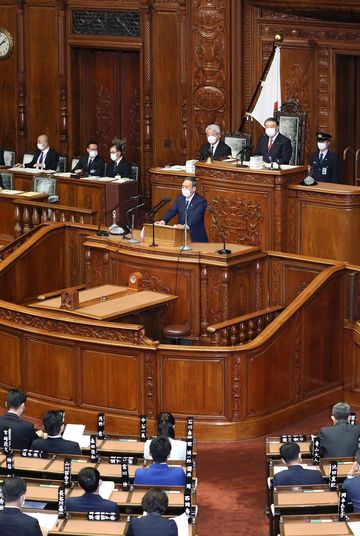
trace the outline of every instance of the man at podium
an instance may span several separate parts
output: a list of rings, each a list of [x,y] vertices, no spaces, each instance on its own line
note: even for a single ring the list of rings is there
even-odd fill
[[[159,225],[166,225],[174,216],[178,215],[178,222],[176,226],[183,229],[185,225],[185,216],[187,220],[187,225],[190,231],[191,241],[194,242],[208,242],[208,238],[206,232],[204,224],[204,216],[207,204],[207,202],[203,197],[196,193],[196,179],[185,179],[182,184],[182,194],[178,195],[173,205],[165,214],[162,220],[155,223]]]

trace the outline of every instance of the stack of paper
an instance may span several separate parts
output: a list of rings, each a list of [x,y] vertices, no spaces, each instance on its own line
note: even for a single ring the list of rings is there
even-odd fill
[[[250,159],[250,168],[253,169],[263,169],[264,165],[263,157],[261,156],[251,156]]]

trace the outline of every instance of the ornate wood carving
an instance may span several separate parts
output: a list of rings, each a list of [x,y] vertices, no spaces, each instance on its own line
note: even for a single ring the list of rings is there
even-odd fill
[[[114,11],[72,10],[72,33],[80,35],[114,35],[124,37],[139,37],[141,28],[140,23],[140,14],[136,12]]]
[[[142,275],[143,279],[142,280],[143,287],[144,289],[153,291],[166,293],[170,295],[171,291],[167,284],[157,276],[146,271],[144,272],[143,270]]]
[[[280,251],[284,250],[283,237],[283,225],[285,209],[285,193],[276,185],[274,192],[274,241],[273,246],[275,250]]]
[[[95,115],[96,121],[95,127],[96,137],[99,141],[101,139],[99,148],[103,154],[107,154],[108,150],[108,145],[106,141],[109,135],[108,131],[109,129],[109,124],[111,124],[111,103],[110,92],[108,87],[100,86],[100,87],[95,99],[96,103]]]
[[[154,383],[155,381],[155,366],[154,361],[157,355],[152,352],[146,352],[144,358],[144,379],[145,401],[145,413],[148,417],[152,418],[156,418],[156,400],[154,400],[156,391]]]
[[[241,416],[241,360],[240,356],[234,356],[233,361],[232,386],[232,398],[233,402],[232,407],[232,416],[233,420],[240,420]]]
[[[270,305],[272,306],[277,305],[281,305],[283,301],[282,298],[282,289],[281,285],[282,273],[282,262],[276,259],[272,259],[271,264],[271,301]]]
[[[143,51],[144,49],[143,61],[144,65],[143,70],[143,146],[144,178],[144,192],[146,199],[150,199],[150,180],[148,170],[152,164],[152,119],[153,115],[152,102],[152,58],[151,51],[152,47],[151,30],[151,15],[147,0],[142,0],[143,5],[141,9],[143,29]]]
[[[328,116],[329,110],[329,49],[324,47],[320,47],[318,53],[319,58],[318,63],[318,105],[319,109],[318,114],[318,127],[326,131],[330,128],[328,124],[329,120]]]
[[[291,198],[290,195],[287,200],[287,219],[286,228],[287,236],[286,247],[286,251],[291,252],[296,252],[297,248],[296,239],[296,223],[297,225],[296,216],[296,202],[295,198]]]
[[[294,319],[295,332],[294,345],[294,394],[296,402],[300,401],[303,397],[302,380],[302,316],[298,313]]]
[[[201,287],[200,300],[200,312],[201,332],[201,336],[207,336],[206,330],[209,323],[208,320],[208,306],[207,308],[208,300],[208,269],[206,265],[202,265],[201,268],[200,283]]]
[[[256,264],[255,269],[255,310],[259,310],[265,307],[264,300],[263,268],[263,264],[258,261]]]

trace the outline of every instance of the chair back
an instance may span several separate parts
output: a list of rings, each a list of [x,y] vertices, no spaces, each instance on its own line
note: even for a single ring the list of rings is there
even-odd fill
[[[58,172],[62,172],[62,173],[66,171],[66,157],[64,156],[59,156],[59,160],[58,165],[56,171]]]
[[[8,173],[3,173],[3,171],[0,175],[1,175],[2,182],[3,184],[3,188],[7,190],[12,190],[12,185],[13,183],[12,178],[12,174]]]
[[[12,167],[15,163],[16,159],[15,150],[9,149],[5,149],[4,152],[4,158],[5,166]]]
[[[40,193],[48,194],[49,198],[49,202],[57,201],[58,199],[56,195],[56,180],[54,177],[42,176],[34,176],[33,183],[33,191]]]
[[[29,163],[33,160],[34,154],[32,153],[25,153],[23,156],[23,160],[22,162],[24,165]]]
[[[71,166],[71,170],[73,170],[78,163],[80,159],[80,157],[73,157],[72,159]]]
[[[138,181],[139,175],[139,166],[135,164],[131,166],[132,170],[132,179]]]

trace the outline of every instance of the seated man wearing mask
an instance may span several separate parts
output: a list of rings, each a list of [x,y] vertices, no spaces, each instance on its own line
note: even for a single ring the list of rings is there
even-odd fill
[[[216,159],[222,159],[231,156],[231,148],[221,140],[221,130],[219,125],[215,124],[210,124],[212,125],[207,126],[205,130],[207,137],[207,143],[203,144],[200,149],[199,160],[202,161],[206,161],[208,157]]]
[[[102,158],[98,154],[98,145],[96,141],[89,141],[87,148],[87,155],[81,156],[78,162],[73,169],[71,173],[81,174],[85,174],[89,176],[103,177],[105,168],[105,163]]]
[[[206,232],[204,224],[204,216],[207,204],[207,201],[202,197],[196,193],[196,183],[195,179],[185,179],[182,184],[182,194],[177,197],[172,207],[168,210],[160,221],[155,223],[159,225],[166,225],[174,216],[178,215],[178,224],[175,225],[179,228],[184,228],[185,222],[185,212],[187,212],[187,224],[190,231],[191,241],[194,242],[208,242],[208,238]]]
[[[115,177],[118,175],[123,178],[127,178],[132,179],[132,172],[131,163],[122,156],[125,154],[125,145],[124,141],[118,140],[114,141],[113,139],[113,144],[110,148],[110,156],[112,163],[107,166],[107,177]]]
[[[292,152],[291,140],[279,132],[279,121],[272,117],[265,120],[265,134],[260,139],[258,145],[254,154],[263,156],[263,160],[268,163],[275,162],[281,164],[288,164],[291,158]]]
[[[335,153],[329,150],[331,135],[325,132],[316,132],[318,151],[312,154],[309,159],[310,172],[312,176],[316,181],[334,183],[339,182],[340,177],[339,166],[339,158]]]
[[[59,159],[59,154],[54,150],[50,147],[47,135],[43,134],[38,137],[37,142],[37,148],[34,155],[32,161],[24,165],[20,164],[16,164],[17,167],[35,168],[41,170],[56,170],[58,165]]]

